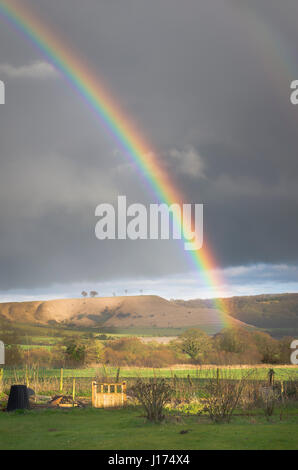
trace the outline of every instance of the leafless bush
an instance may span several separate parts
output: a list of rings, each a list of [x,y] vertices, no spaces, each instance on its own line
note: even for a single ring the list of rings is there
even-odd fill
[[[205,399],[205,408],[213,422],[230,422],[233,413],[239,402],[244,386],[244,380],[235,381],[211,379],[206,387],[207,395]]]
[[[146,381],[142,379],[138,379],[136,383],[131,390],[133,396],[138,400],[145,410],[147,419],[151,421],[158,422],[162,421],[165,418],[163,413],[165,404],[170,400],[172,393],[172,386],[163,379],[153,379]]]
[[[284,384],[284,392],[285,396],[288,400],[297,401],[298,399],[298,381],[293,379],[290,380]]]
[[[273,415],[276,403],[277,403],[278,398],[278,394],[276,390],[271,386],[266,386],[261,389],[261,404],[267,419]]]

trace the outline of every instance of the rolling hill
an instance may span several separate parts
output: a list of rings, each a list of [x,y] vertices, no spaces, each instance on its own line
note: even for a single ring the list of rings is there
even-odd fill
[[[265,294],[253,296],[238,296],[225,299],[225,303],[230,315],[234,318],[246,323],[253,325],[258,328],[263,328],[268,330],[272,333],[291,335],[296,334],[298,329],[298,294],[295,293],[291,294]],[[213,304],[212,300],[193,299],[188,301],[180,300],[175,300],[175,304],[191,308],[205,308]]]
[[[63,299],[44,301],[0,303],[0,317],[16,323],[45,324],[60,324],[79,327],[132,328],[173,328],[198,327],[209,333],[214,334],[223,328],[219,312],[209,304],[197,306],[185,305],[164,299],[158,296],[148,295],[140,295],[140,296],[108,297]],[[235,326],[248,326],[239,320],[231,317],[230,322]]]

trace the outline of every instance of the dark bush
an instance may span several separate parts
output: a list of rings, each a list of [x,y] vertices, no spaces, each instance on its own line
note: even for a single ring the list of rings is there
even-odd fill
[[[146,416],[149,421],[158,422],[162,421],[164,418],[163,410],[164,412],[164,406],[170,399],[172,395],[173,391],[170,385],[163,379],[152,379],[148,381],[138,379],[136,383],[131,390],[132,394],[140,403],[146,411]]]

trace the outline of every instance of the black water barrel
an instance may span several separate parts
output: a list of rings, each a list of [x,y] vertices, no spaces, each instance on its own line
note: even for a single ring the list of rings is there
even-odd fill
[[[13,411],[19,409],[30,409],[28,391],[26,385],[12,385],[10,391],[10,393],[7,407],[7,411]]]

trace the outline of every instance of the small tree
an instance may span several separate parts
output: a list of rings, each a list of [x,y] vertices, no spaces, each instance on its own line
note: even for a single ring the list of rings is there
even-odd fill
[[[84,360],[85,364],[96,363],[102,362],[104,358],[104,347],[100,341],[93,340],[89,340],[86,342],[85,349],[85,356]]]
[[[201,362],[206,354],[211,350],[212,345],[212,341],[208,334],[203,331],[199,329],[194,328],[188,330],[182,334],[174,344],[180,351],[189,355],[192,361]]]
[[[90,297],[94,297],[98,296],[98,292],[96,291],[90,291]]]
[[[67,361],[68,362],[75,365],[82,364],[84,363],[86,355],[86,347],[79,338],[74,337],[66,340],[65,345],[66,346],[65,353],[65,357]]]
[[[163,379],[151,379],[147,382],[139,378],[136,383],[132,388],[132,393],[137,399],[146,411],[146,416],[149,421],[158,422],[162,421],[164,418],[163,410],[164,412],[164,405],[170,400],[172,393],[172,389],[170,385]]]
[[[87,297],[88,295],[88,293],[87,292],[83,290],[81,293],[81,294],[83,297]]]

